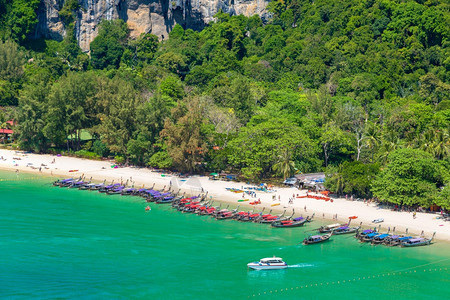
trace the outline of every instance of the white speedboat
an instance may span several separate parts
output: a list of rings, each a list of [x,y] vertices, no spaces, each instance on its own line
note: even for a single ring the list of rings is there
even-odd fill
[[[284,269],[288,267],[288,266],[281,258],[277,257],[272,257],[270,258],[264,258],[262,259],[258,262],[252,262],[247,264],[248,267],[255,270],[263,270],[280,269]]]

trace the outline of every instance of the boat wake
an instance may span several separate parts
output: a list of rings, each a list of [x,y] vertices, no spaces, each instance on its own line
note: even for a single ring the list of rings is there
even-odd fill
[[[309,267],[313,267],[314,265],[306,263],[304,263],[300,264],[288,265],[288,268],[300,268]]]

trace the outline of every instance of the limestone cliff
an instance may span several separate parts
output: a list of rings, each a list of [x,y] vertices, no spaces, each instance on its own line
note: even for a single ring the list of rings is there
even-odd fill
[[[208,23],[213,20],[213,16],[221,9],[225,12],[232,15],[241,14],[248,16],[257,14],[265,18],[267,17],[266,6],[270,0],[79,0],[81,8],[77,13],[75,34],[80,46],[84,51],[88,51],[90,42],[96,37],[99,22],[104,19],[110,20],[120,18],[127,22],[130,29],[130,35],[133,39],[143,33],[153,33],[161,38],[166,37],[175,24],[179,24],[186,28],[200,30]],[[42,0],[39,16],[39,23],[37,27],[36,35],[54,39],[62,39],[66,34],[64,26],[59,17],[58,13],[65,0]]]

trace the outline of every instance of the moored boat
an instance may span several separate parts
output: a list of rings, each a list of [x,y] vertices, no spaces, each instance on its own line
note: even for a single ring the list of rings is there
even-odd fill
[[[341,226],[332,231],[332,234],[335,235],[349,234],[357,232],[360,228],[360,226],[357,227]]]
[[[383,245],[390,246],[397,246],[401,244],[401,242],[412,238],[412,236],[411,236],[393,235],[387,238],[383,241]]]
[[[317,230],[321,233],[328,233],[340,227],[345,226],[348,224],[344,224],[336,223],[337,224],[332,224],[324,226],[322,226]]]
[[[293,220],[276,221],[271,224],[272,227],[279,228],[284,228],[299,227],[305,225],[305,223],[310,222],[311,222],[312,219],[313,218],[308,216],[307,218],[300,217],[292,219]]]
[[[419,246],[430,245],[435,235],[435,232],[431,238],[423,238],[425,237],[415,238],[405,239],[405,240],[401,242],[400,246],[403,247],[414,247]]]
[[[376,229],[365,229],[367,230],[359,231],[359,230],[357,231],[355,236],[356,238],[361,240],[367,235],[372,233],[377,232]]]
[[[380,234],[377,232],[373,232],[365,235],[361,238],[360,239],[361,242],[371,242],[374,237]]]
[[[256,270],[267,270],[284,269],[288,268],[288,266],[281,258],[277,257],[274,257],[270,258],[262,258],[260,261],[248,263],[246,267]]]
[[[375,236],[371,241],[372,246],[373,245],[375,244],[379,244],[383,243],[383,241],[391,236],[390,234],[386,233],[382,234],[380,234]]]
[[[333,233],[327,233],[329,234],[322,235],[318,235],[310,236],[304,239],[303,242],[304,245],[314,244],[324,242],[329,240],[332,234]]]

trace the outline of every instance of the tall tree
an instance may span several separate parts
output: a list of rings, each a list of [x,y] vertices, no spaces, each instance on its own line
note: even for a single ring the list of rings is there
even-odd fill
[[[99,24],[99,32],[96,38],[90,43],[91,57],[91,62],[94,68],[100,69],[109,68],[115,68],[119,67],[122,55],[125,49],[126,40],[128,33],[128,29],[127,24],[121,19],[112,21],[104,20]]]
[[[102,108],[97,117],[101,120],[100,124],[94,127],[94,130],[108,146],[112,152],[125,155],[128,163],[128,143],[132,138],[137,126],[136,121],[136,111],[138,106],[142,99],[131,84],[119,78],[115,78],[107,83],[109,90],[113,94],[106,94],[107,98],[99,98],[98,100]]]
[[[438,193],[438,189],[443,183],[443,175],[437,161],[429,154],[420,150],[405,148],[392,152],[389,156],[387,165],[373,182],[371,190],[376,197],[381,200],[400,205],[413,205],[428,206],[434,203]]]
[[[174,167],[184,172],[192,172],[197,170],[201,167],[205,153],[210,149],[206,143],[208,138],[205,134],[204,127],[206,120],[204,117],[206,110],[205,104],[207,103],[203,97],[196,96],[185,99],[185,102],[179,102],[172,112],[172,119],[166,119],[161,135],[164,139],[168,147],[167,151],[173,160]]]

